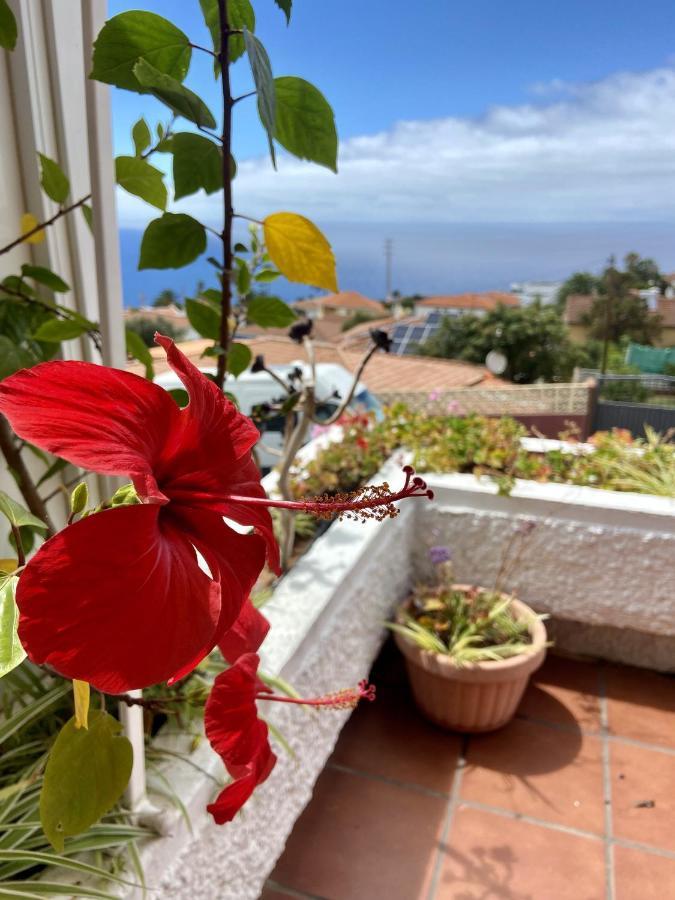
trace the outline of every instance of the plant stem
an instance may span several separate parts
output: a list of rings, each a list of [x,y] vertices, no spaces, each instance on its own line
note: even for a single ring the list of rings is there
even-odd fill
[[[26,232],[16,239],[3,247],[0,247],[0,255],[7,253],[15,247],[23,243],[40,231],[50,226],[63,216],[78,208],[91,199],[91,194],[88,194],[74,203],[66,207],[61,207],[55,215]]]
[[[20,291],[14,290],[3,285],[0,285],[0,292],[18,298],[24,302],[44,309],[49,312],[51,312],[57,317],[65,321],[72,321],[73,317],[69,312],[63,310],[49,303],[43,301],[36,297],[32,297]],[[102,346],[100,332],[92,330],[86,332],[99,352],[102,352]]]
[[[221,316],[219,338],[219,345],[223,352],[218,357],[216,383],[222,391],[226,377],[230,337],[229,330],[229,320],[231,312],[232,236],[232,222],[233,218],[231,173],[230,168],[233,100],[231,92],[228,47],[230,31],[228,17],[227,0],[217,0],[218,4],[220,31],[220,50],[218,55],[220,60],[223,110],[222,137],[223,212],[224,216],[222,233],[223,257],[221,304]]]
[[[15,442],[13,433],[6,419],[0,415],[0,449],[8,467],[13,473],[17,480],[17,484],[30,512],[45,523],[47,527],[47,534],[50,538],[56,533],[56,529],[52,521],[44,501],[40,495]]]

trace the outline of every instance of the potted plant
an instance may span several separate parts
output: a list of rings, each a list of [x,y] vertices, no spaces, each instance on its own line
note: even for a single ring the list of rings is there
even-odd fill
[[[519,525],[509,540],[494,587],[490,589],[454,582],[449,548],[433,546],[428,553],[438,572],[436,583],[418,587],[398,609],[395,622],[388,625],[395,633],[395,640],[404,657],[414,698],[422,713],[436,724],[448,729],[464,732],[486,732],[502,727],[511,720],[525,691],[530,675],[543,664],[548,644],[543,618],[522,602],[502,590],[502,584],[519,560],[523,545],[534,524],[527,519]]]

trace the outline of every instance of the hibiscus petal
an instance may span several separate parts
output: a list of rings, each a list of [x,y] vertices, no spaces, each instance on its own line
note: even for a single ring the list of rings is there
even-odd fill
[[[218,640],[238,621],[250,594],[265,563],[265,545],[261,537],[255,534],[240,534],[228,526],[219,514],[203,511],[195,511],[182,506],[172,505],[171,512],[174,521],[181,526],[204,558],[214,579],[221,585],[221,611],[218,627]],[[249,651],[257,650],[257,646],[250,646]]]
[[[160,498],[152,474],[171,433],[179,427],[180,411],[167,392],[147,380],[133,374],[89,363],[72,361],[54,361],[19,371],[0,382],[0,409],[20,437],[78,466],[105,474],[138,477],[137,487],[147,496]]]
[[[165,513],[166,507],[137,505],[108,510],[85,518],[61,531],[42,546],[20,577],[16,598],[20,611],[19,636],[29,656],[36,663],[49,665],[69,678],[86,681],[105,692],[118,693],[155,684],[191,670],[215,647],[220,616],[220,588],[199,569],[194,547]]]
[[[253,605],[249,598],[245,603],[235,623],[218,642],[218,646],[225,659],[230,663],[234,663],[239,657],[247,653],[255,653],[260,647],[269,631],[270,625],[267,619]]]
[[[236,814],[248,800],[257,786],[263,782],[269,776],[276,762],[276,757],[268,744],[266,749],[258,756],[255,763],[245,768],[242,774],[236,777],[234,781],[226,786],[213,803],[207,805],[207,810],[213,817],[217,825],[221,825],[232,820]]]

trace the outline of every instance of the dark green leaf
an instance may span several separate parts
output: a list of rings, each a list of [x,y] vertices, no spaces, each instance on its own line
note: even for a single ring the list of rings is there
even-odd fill
[[[179,389],[172,389],[168,391],[171,397],[172,397],[179,407],[183,408],[187,406],[189,402],[189,396],[186,390],[178,388]]]
[[[274,136],[283,147],[298,158],[310,160],[337,172],[337,156],[338,142],[333,110],[321,92],[311,84],[303,79],[294,77],[281,77],[274,79],[276,102],[276,114]]]
[[[280,411],[280,415],[284,416],[289,414],[297,405],[301,398],[301,393],[297,391],[292,391],[282,405]]]
[[[139,156],[151,145],[151,132],[144,118],[140,118],[135,124],[132,129],[132,137],[136,155]]]
[[[237,260],[238,269],[237,274],[237,290],[240,296],[244,296],[249,292],[251,283],[251,277],[249,269],[244,260]]]
[[[292,0],[275,0],[275,2],[280,9],[285,13],[287,24],[291,23],[290,22],[292,4]]]
[[[41,476],[35,485],[39,487],[56,474],[66,468],[69,464],[67,460],[58,457],[47,469]]]
[[[83,216],[90,230],[93,232],[93,212],[91,206],[84,204],[81,207]]]
[[[145,59],[141,57],[135,65],[133,69],[134,74],[140,84],[150,93],[165,104],[177,114],[202,127],[215,128],[216,122],[212,114],[202,99],[196,94],[185,87],[176,79],[171,76],[161,72]]]
[[[234,252],[237,253],[246,253],[248,252],[248,248],[243,243],[239,242],[237,242],[234,246]]]
[[[37,153],[40,159],[41,169],[41,185],[46,194],[56,203],[61,204],[66,200],[70,189],[69,181],[57,163],[41,153]]]
[[[96,710],[89,713],[88,728],[76,729],[74,717],[69,720],[59,734],[50,752],[40,796],[40,818],[45,833],[53,847],[59,852],[64,852],[64,837],[81,833],[100,819],[120,798],[129,780],[133,758],[132,746],[126,737],[120,736],[121,724],[106,712]]]
[[[221,318],[220,311],[214,308],[210,303],[188,298],[185,303],[185,310],[190,323],[197,332],[203,337],[215,340],[219,339]]]
[[[102,28],[94,44],[92,78],[128,90],[145,93],[148,89],[141,85],[134,73],[134,67],[141,56],[158,71],[182,83],[187,73],[191,57],[191,49],[188,37],[179,29],[165,18],[150,12],[140,11],[128,11],[113,17]]]
[[[9,337],[5,335],[0,335],[0,380],[4,379],[18,370],[29,367],[40,361],[39,357],[26,348],[19,345]]]
[[[201,135],[187,132],[174,134],[172,141],[173,163],[174,195],[175,200],[194,193],[201,189],[210,194],[221,189],[223,185],[223,158],[221,148],[211,140]]]
[[[247,369],[251,362],[252,356],[251,350],[247,345],[237,342],[233,342],[230,346],[227,359],[227,368],[230,373],[236,377]]]
[[[229,0],[228,7],[228,24],[231,29],[241,30],[245,27],[251,31],[255,31],[255,15],[250,0]],[[199,0],[205,22],[211,34],[214,52],[218,54],[220,50],[220,25],[217,0]],[[230,62],[234,62],[241,57],[245,50],[243,38],[241,34],[230,35],[229,42],[229,56]],[[219,68],[218,63],[215,68]]]
[[[285,327],[289,325],[296,319],[296,315],[289,305],[275,297],[259,296],[249,300],[246,309],[246,316],[248,321],[264,327]]]
[[[255,274],[254,278],[256,282],[264,283],[268,283],[273,281],[280,277],[281,273],[275,269],[264,269]]]
[[[70,290],[69,285],[53,272],[45,267],[23,264],[21,270],[23,276],[31,278],[39,283],[44,285],[56,292],[66,292]]]
[[[38,518],[32,514],[20,504],[12,499],[8,494],[0,490],[0,514],[4,515],[11,524],[16,527],[28,527],[43,531],[46,531],[46,525]]]
[[[179,268],[197,259],[206,249],[207,241],[204,226],[193,218],[185,214],[165,213],[163,216],[150,222],[145,230],[141,244],[139,269],[157,268],[155,269]]]
[[[275,90],[270,61],[264,46],[248,29],[244,28],[244,38],[253,77],[258,97],[258,107],[260,119],[267,133],[272,163],[276,166],[273,140],[275,125]]]
[[[6,0],[0,0],[0,47],[10,51],[15,48],[17,37],[17,26],[15,17]]]
[[[222,291],[211,288],[207,288],[199,293],[199,298],[205,300],[219,310],[221,309],[222,301]]]
[[[4,577],[0,574],[0,677],[4,676],[22,662],[26,655],[18,636],[18,622],[19,614],[15,599],[15,592],[19,579],[15,576]]]
[[[234,180],[236,176],[237,172],[237,166],[235,158],[230,154],[230,180]]]
[[[73,319],[61,319],[53,318],[44,322],[33,335],[34,339],[39,341],[54,342],[59,342],[76,338],[87,332],[89,330],[86,324],[80,321]]]
[[[207,262],[208,262],[217,269],[222,270],[223,268],[222,262],[213,257],[207,257]]]
[[[161,210],[166,209],[167,197],[167,190],[163,180],[163,173],[138,156],[120,156],[115,159],[116,181],[125,190]]]
[[[126,351],[129,355],[136,359],[144,365],[146,370],[146,378],[152,382],[154,376],[153,359],[148,348],[143,341],[139,334],[126,327],[125,332]]]

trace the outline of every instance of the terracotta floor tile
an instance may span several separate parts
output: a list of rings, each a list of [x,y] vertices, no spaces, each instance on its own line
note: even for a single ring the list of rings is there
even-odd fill
[[[617,742],[610,742],[612,804],[615,836],[628,839],[675,852],[675,756],[654,750],[649,750]],[[652,803],[653,807],[644,805]]]
[[[616,900],[675,900],[675,859],[669,859],[640,851],[614,846],[614,859]]]
[[[331,762],[445,793],[449,793],[461,747],[461,737],[448,733],[426,721],[417,710],[407,688],[394,688],[386,684],[378,686],[376,702],[372,704],[362,703],[354,712],[342,733]]]
[[[605,900],[604,846],[602,841],[580,837],[460,806],[455,813],[449,837],[449,846],[443,848],[444,860],[435,900]]]
[[[317,783],[312,801],[296,824],[285,850],[271,878],[284,886],[332,900],[361,900],[384,897],[388,900],[422,900],[426,895],[447,804],[445,800],[368,778],[348,774],[332,769],[325,769]]]
[[[581,662],[549,654],[542,668],[535,674],[519,708],[518,714],[554,723],[573,726],[576,722],[582,729],[598,731],[600,727],[599,668],[597,664]]]
[[[616,735],[675,748],[675,678],[634,668],[613,666],[607,669],[608,716],[610,732]]]
[[[461,798],[474,801],[600,834],[604,834],[604,796],[601,757],[602,749],[600,739],[522,720],[516,720],[507,727],[493,734],[471,738],[467,755],[468,765],[461,787]]]

